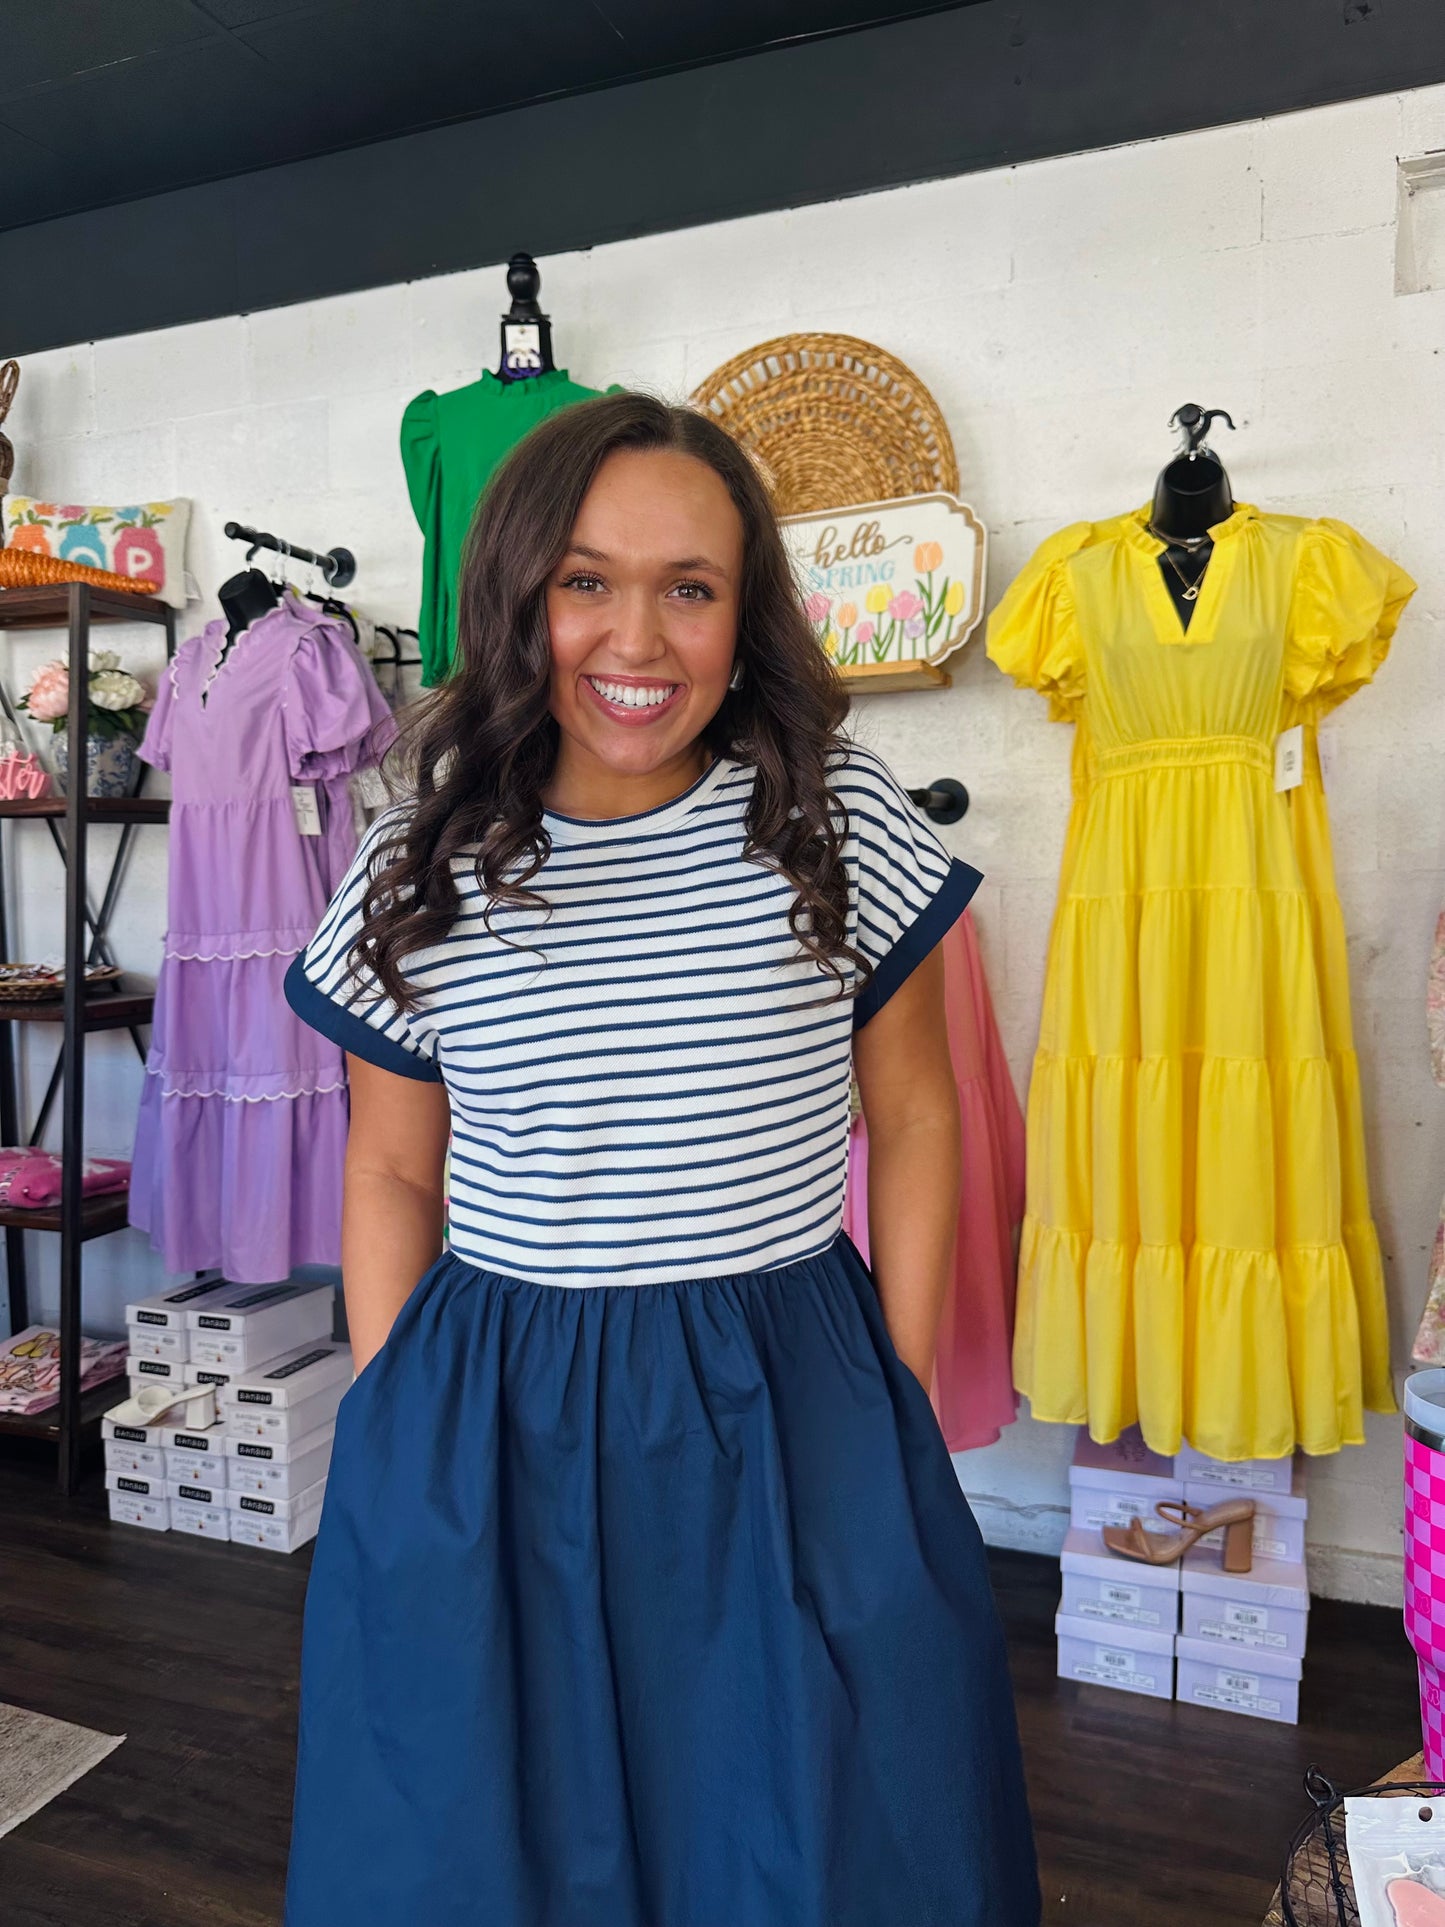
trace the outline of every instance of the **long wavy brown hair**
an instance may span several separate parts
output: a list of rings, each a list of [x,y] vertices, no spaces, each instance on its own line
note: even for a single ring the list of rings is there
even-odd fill
[[[835,980],[834,996],[857,993],[871,974],[867,960],[847,941],[848,883],[842,855],[848,812],[827,783],[847,709],[847,696],[807,622],[767,490],[751,460],[723,429],[699,413],[639,393],[621,393],[568,407],[534,429],[497,468],[474,518],[460,574],[457,655],[450,677],[412,712],[394,759],[407,804],[379,843],[351,961],[375,978],[398,1009],[415,1009],[419,995],[405,975],[405,960],[445,940],[460,910],[456,859],[472,868],[484,894],[486,923],[497,904],[546,908],[544,896],[527,887],[551,853],[541,797],[553,770],[560,732],[548,706],[551,656],[544,592],[568,545],[583,500],[605,458],[619,449],[678,451],[704,462],[721,477],[742,520],[744,555],[736,651],[742,674],[700,736],[707,749],[755,768],[755,783],[746,814],[745,856],[775,869],[796,889],[789,922],[803,952]]]

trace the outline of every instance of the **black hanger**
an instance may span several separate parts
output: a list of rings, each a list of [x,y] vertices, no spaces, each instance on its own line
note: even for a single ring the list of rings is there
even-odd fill
[[[511,309],[501,318],[501,359],[495,378],[507,383],[534,378],[542,374],[554,372],[550,318],[539,307],[540,275],[534,259],[524,252],[512,255],[507,272],[507,284],[512,297]]]
[[[1202,409],[1195,403],[1184,404],[1170,420],[1183,439],[1183,449],[1157,476],[1149,524],[1150,532],[1165,544],[1157,564],[1183,627],[1187,631],[1211,560],[1213,545],[1209,531],[1232,514],[1234,503],[1229,478],[1218,455],[1205,445],[1213,420],[1222,419],[1232,431],[1235,425],[1225,409]]]

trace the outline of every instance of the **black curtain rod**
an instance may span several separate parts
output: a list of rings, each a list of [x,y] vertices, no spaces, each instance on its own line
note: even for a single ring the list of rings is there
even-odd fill
[[[320,568],[329,586],[338,588],[347,586],[355,577],[356,563],[353,553],[344,547],[334,547],[323,554],[289,542],[270,533],[253,529],[230,520],[223,527],[227,538],[250,544],[247,556],[248,564],[259,548],[265,548]]]

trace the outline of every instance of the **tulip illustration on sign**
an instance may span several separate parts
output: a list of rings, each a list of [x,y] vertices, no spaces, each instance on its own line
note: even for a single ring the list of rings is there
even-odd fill
[[[782,529],[802,581],[805,611],[829,657],[845,672],[851,667],[942,661],[967,640],[982,618],[986,541],[984,528],[969,506],[942,492],[785,518]]]

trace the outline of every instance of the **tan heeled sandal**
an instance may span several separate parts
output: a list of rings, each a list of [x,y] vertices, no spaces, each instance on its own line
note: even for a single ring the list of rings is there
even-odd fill
[[[1101,1536],[1107,1548],[1117,1555],[1160,1567],[1178,1561],[1203,1535],[1224,1527],[1223,1570],[1234,1574],[1250,1572],[1252,1563],[1253,1523],[1257,1506],[1253,1499],[1240,1498],[1223,1501],[1203,1510],[1182,1500],[1161,1501],[1155,1508],[1159,1516],[1180,1529],[1168,1536],[1148,1531],[1137,1517],[1126,1527],[1105,1527]]]

